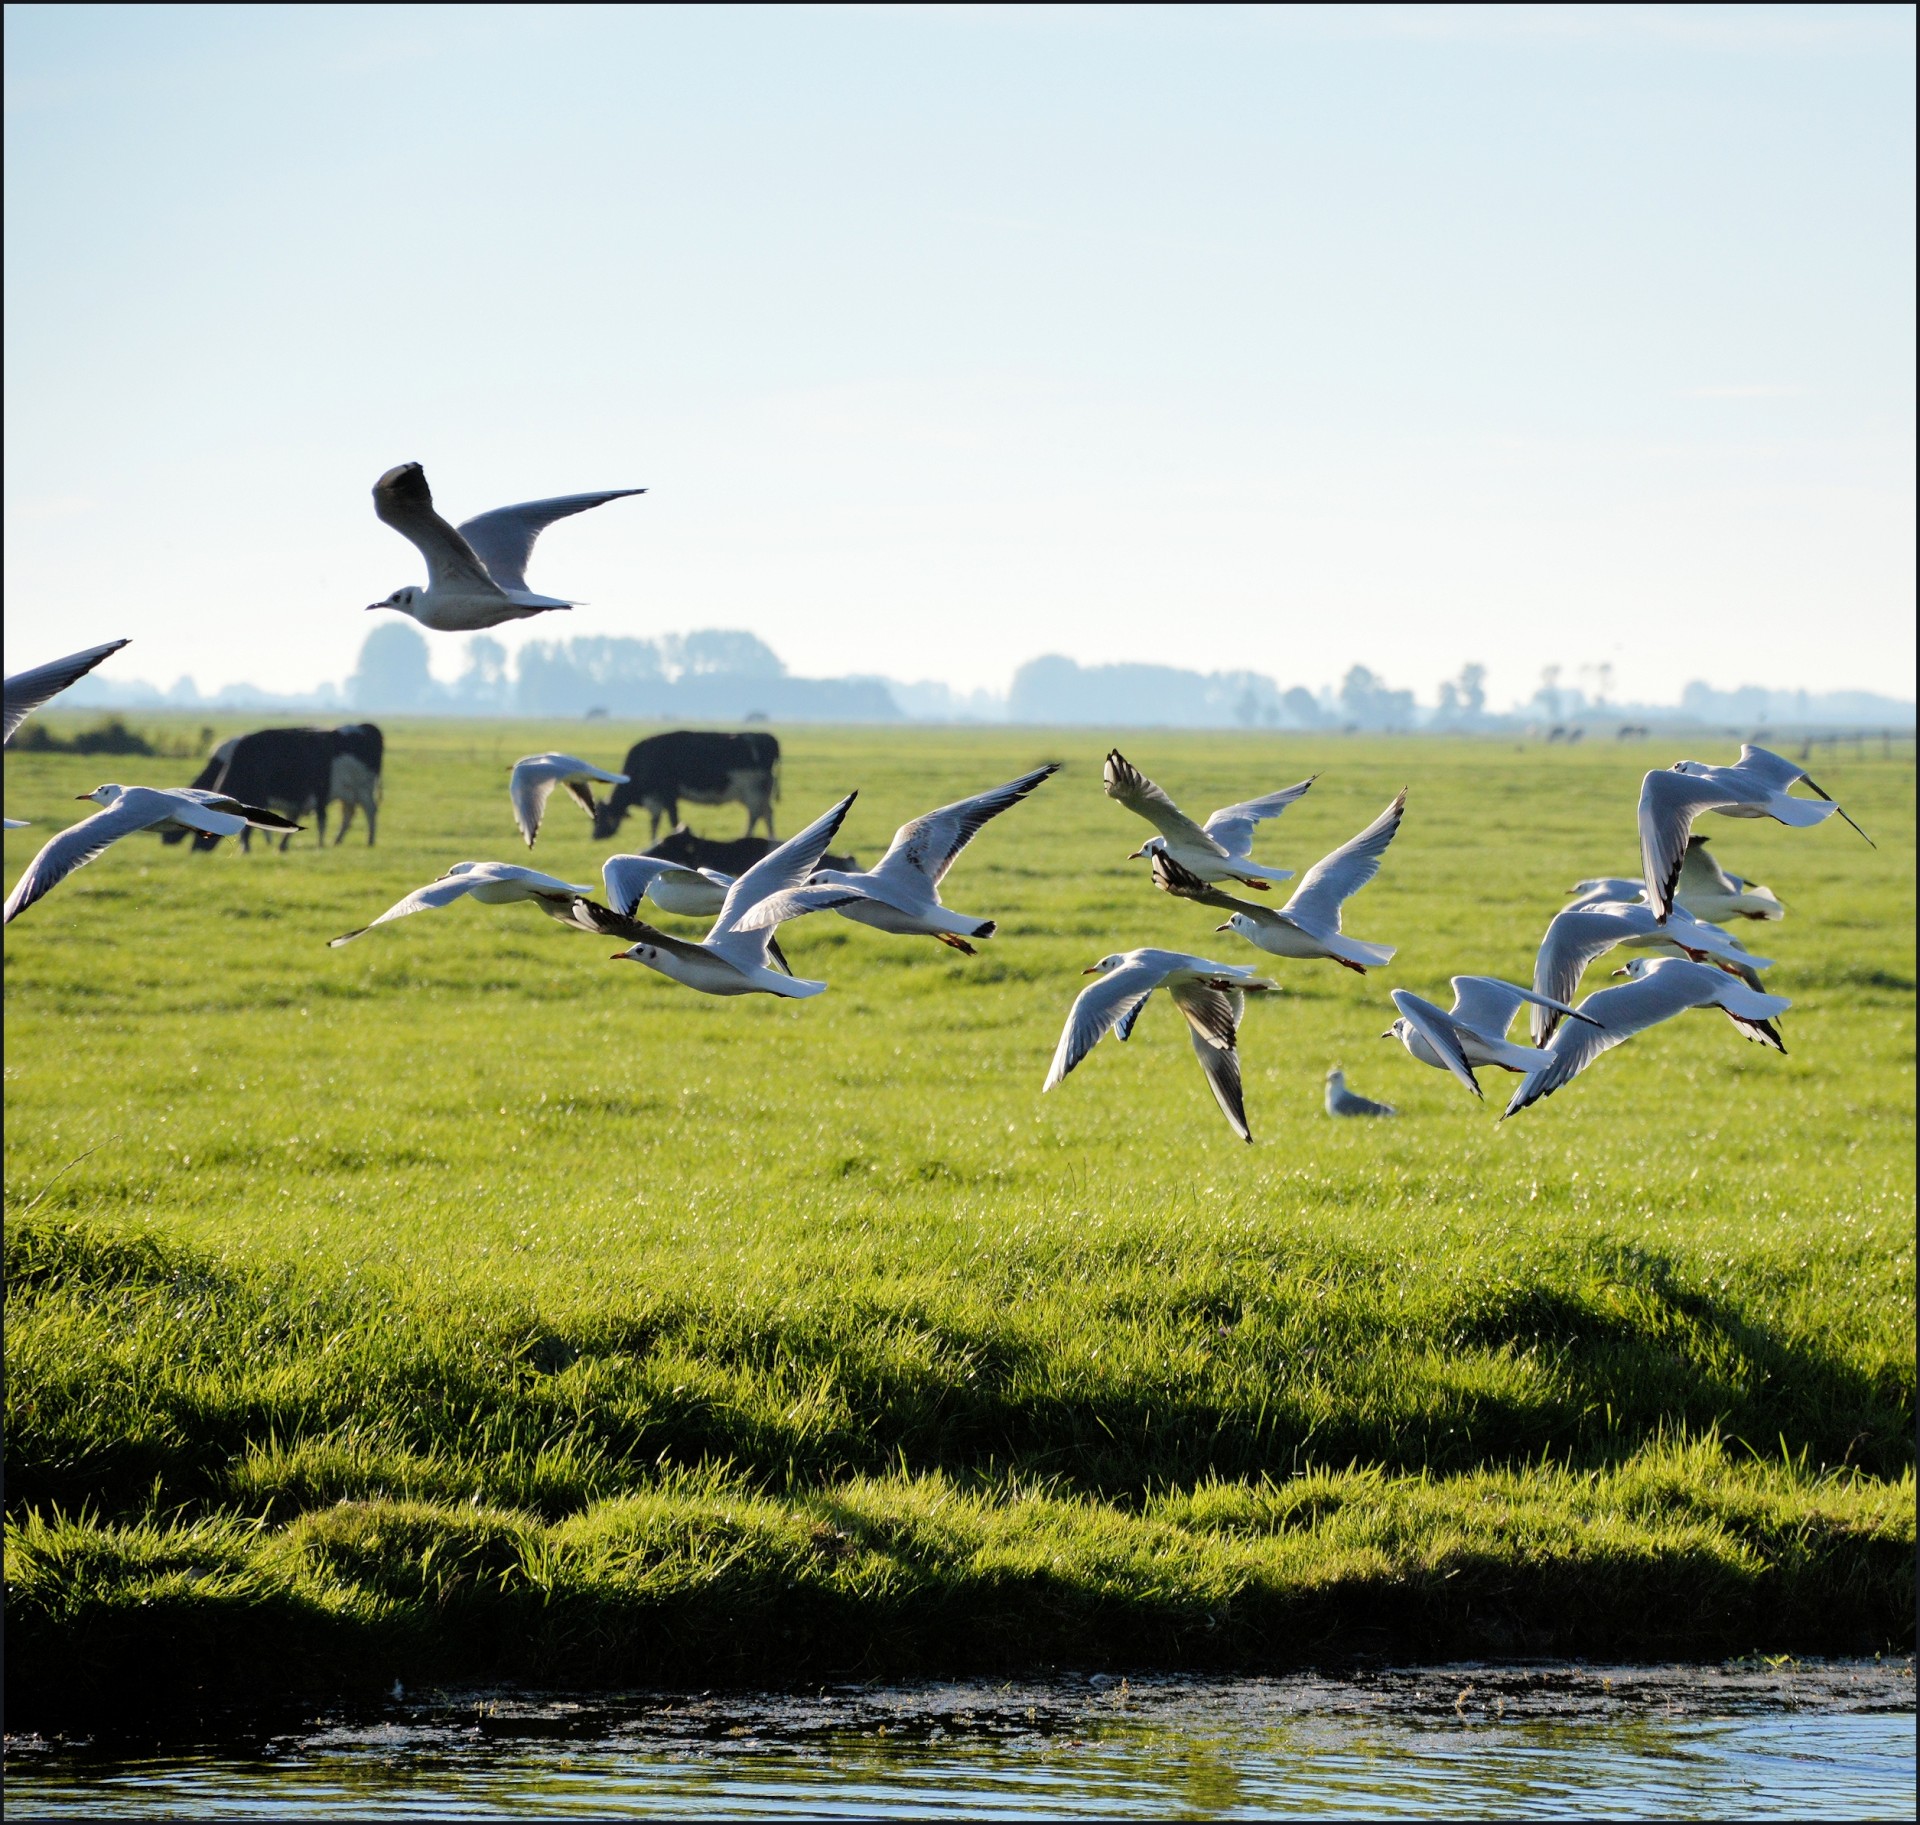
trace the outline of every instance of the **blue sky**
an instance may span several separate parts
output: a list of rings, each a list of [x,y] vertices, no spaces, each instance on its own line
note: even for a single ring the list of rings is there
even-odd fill
[[[1425,697],[1467,659],[1489,665],[1495,700],[1527,694],[1543,665],[1613,667],[1617,692],[1670,699],[1684,681],[1909,690],[1913,669],[1913,11],[1904,7],[1177,9],[78,8],[7,8],[7,668],[128,633],[127,674],[292,688],[348,672],[376,599],[423,574],[413,551],[372,517],[368,488],[386,466],[418,458],[451,516],[557,491],[643,485],[651,490],[551,532],[531,580],[589,605],[532,625],[536,635],[750,627],[803,673],[862,671],[994,687],[1035,653],[1253,668],[1314,687],[1359,661]]]

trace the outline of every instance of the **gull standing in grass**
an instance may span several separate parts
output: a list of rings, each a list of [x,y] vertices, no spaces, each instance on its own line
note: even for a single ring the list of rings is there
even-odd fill
[[[1536,1045],[1547,1043],[1561,1022],[1555,1006],[1570,1002],[1587,967],[1604,952],[1617,946],[1715,964],[1760,991],[1759,970],[1772,967],[1772,960],[1755,955],[1733,938],[1677,907],[1663,925],[1643,899],[1630,902],[1593,899],[1576,902],[1557,914],[1547,929],[1536,957],[1530,1027]]]
[[[1871,844],[1864,831],[1798,764],[1774,752],[1747,743],[1736,764],[1722,768],[1684,759],[1669,770],[1648,772],[1643,780],[1638,812],[1646,895],[1658,919],[1664,923],[1672,909],[1675,889],[1685,861],[1693,818],[1706,811],[1744,819],[1770,817],[1790,827],[1811,827],[1837,813]],[[1790,787],[1803,780],[1818,797],[1813,800],[1790,797]]]
[[[1337,1066],[1328,1070],[1325,1087],[1325,1107],[1329,1115],[1340,1117],[1395,1117],[1399,1113],[1393,1105],[1369,1099],[1352,1090],[1346,1083],[1343,1070]]]
[[[1577,1010],[1583,1021],[1562,1025],[1547,1048],[1548,1062],[1525,1076],[1500,1119],[1504,1120],[1559,1089],[1606,1051],[1654,1025],[1694,1008],[1719,1007],[1747,1038],[1784,1054],[1786,1047],[1772,1021],[1791,1007],[1788,999],[1755,991],[1720,969],[1686,960],[1666,958],[1635,958],[1615,974],[1631,978],[1621,987],[1604,989],[1582,1000]]]
[[[1392,960],[1396,947],[1353,939],[1341,933],[1342,904],[1373,879],[1402,819],[1406,797],[1404,787],[1384,812],[1362,832],[1310,868],[1283,909],[1273,909],[1240,900],[1195,878],[1169,851],[1156,852],[1151,863],[1155,885],[1172,895],[1231,910],[1230,919],[1216,930],[1232,930],[1263,951],[1286,958],[1331,960],[1359,974]]]
[[[178,829],[228,837],[252,827],[290,833],[304,827],[276,813],[212,791],[187,788],[130,787],[109,783],[77,797],[100,804],[101,810],[52,837],[21,874],[6,902],[2,923],[9,923],[77,869],[97,859],[115,840],[137,831]]]
[[[742,924],[746,914],[766,900],[802,884],[815,869],[856,795],[850,793],[804,830],[763,856],[732,883],[711,931],[697,943],[673,937],[637,919],[619,916],[589,902],[575,903],[573,917],[588,930],[638,940],[612,959],[639,962],[698,992],[729,996],[763,992],[787,998],[808,998],[826,991],[827,983],[797,978],[768,965],[775,929],[770,925],[748,929]]]
[[[525,570],[538,535],[554,521],[645,490],[621,489],[555,497],[498,508],[452,527],[435,509],[422,466],[418,462],[399,465],[383,474],[372,490],[377,517],[417,546],[428,564],[428,587],[404,586],[368,609],[394,609],[437,631],[478,631],[512,619],[575,607],[573,600],[536,594],[527,588]]]
[[[1101,977],[1075,998],[1042,1089],[1049,1092],[1069,1074],[1110,1028],[1125,1043],[1152,992],[1163,986],[1188,1022],[1193,1049],[1213,1094],[1231,1127],[1244,1142],[1252,1139],[1245,1115],[1236,1042],[1246,994],[1275,992],[1277,985],[1245,969],[1186,954],[1151,948],[1106,956],[1082,973]]]
[[[986,792],[936,809],[898,828],[884,857],[869,871],[817,870],[806,885],[765,899],[739,922],[742,932],[773,927],[788,919],[821,910],[835,910],[848,919],[894,935],[929,936],[966,955],[976,955],[971,940],[986,940],[996,930],[996,921],[953,912],[940,901],[940,884],[966,846],[988,821],[1014,805],[1059,770],[1059,763],[1050,763]]]
[[[1102,772],[1105,794],[1157,827],[1161,834],[1149,839],[1126,859],[1168,854],[1191,875],[1204,883],[1234,880],[1264,893],[1271,883],[1292,879],[1294,871],[1254,864],[1250,853],[1257,823],[1277,816],[1306,793],[1318,775],[1260,798],[1215,810],[1201,827],[1179,810],[1168,794],[1131,764],[1116,749],[1109,752]]]
[[[1477,1098],[1483,1095],[1474,1073],[1477,1068],[1492,1067],[1522,1075],[1549,1062],[1545,1050],[1512,1044],[1505,1036],[1522,1004],[1547,1001],[1533,991],[1499,979],[1480,976],[1453,976],[1454,1006],[1445,1012],[1432,1002],[1401,988],[1390,993],[1399,1016],[1380,1037],[1398,1038],[1412,1057],[1424,1064],[1450,1071]],[[1546,1002],[1558,1014],[1580,1020],[1589,1018],[1561,1001]]]
[[[514,764],[508,787],[515,820],[529,848],[533,847],[548,799],[555,786],[562,784],[593,818],[598,811],[587,781],[615,784],[627,784],[628,775],[602,769],[571,755],[550,752],[522,758]]]
[[[103,660],[130,642],[119,638],[4,678],[4,730],[0,737],[0,745],[10,744],[19,726],[30,713],[88,673]]]
[[[329,940],[330,947],[339,947],[382,924],[423,911],[443,908],[466,896],[489,906],[530,901],[561,922],[572,922],[571,909],[575,901],[593,890],[525,867],[497,862],[464,860],[452,865],[442,877],[412,892],[367,925]]]

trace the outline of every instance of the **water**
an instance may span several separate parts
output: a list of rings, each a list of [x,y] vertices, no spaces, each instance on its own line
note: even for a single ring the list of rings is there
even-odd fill
[[[162,1754],[10,1738],[5,1797],[8,1818],[447,1818],[723,1817],[1245,1818],[1307,1813],[1330,1817],[1914,1818],[1915,1726],[1912,1662],[1719,1668],[1466,1667],[1237,1681],[1077,1678],[1034,1683],[832,1688],[815,1694],[643,1695],[597,1702],[472,1692],[398,1701],[378,1717]]]

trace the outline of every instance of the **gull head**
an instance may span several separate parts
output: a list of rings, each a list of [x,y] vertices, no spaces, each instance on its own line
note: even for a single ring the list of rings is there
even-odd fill
[[[116,803],[124,794],[127,789],[120,784],[103,784],[84,794],[76,795],[77,800],[97,802],[105,807]]]
[[[1611,972],[1613,978],[1643,979],[1652,967],[1656,959],[1641,957],[1635,957],[1623,966]]]
[[[637,943],[627,949],[611,955],[610,960],[626,960],[657,965],[659,952],[655,946],[643,943]]]
[[[1236,912],[1230,916],[1228,920],[1215,928],[1216,932],[1232,931],[1252,941],[1256,928],[1252,920],[1245,914]]]
[[[411,615],[424,592],[416,586],[409,585],[396,589],[384,600],[367,606],[366,613],[380,609],[391,609]]]
[[[1409,1026],[1405,1018],[1401,1017],[1396,1019],[1379,1037],[1382,1039],[1397,1038],[1405,1039],[1409,1030]]]
[[[1342,1068],[1337,1065],[1329,1069],[1326,1075],[1326,1080],[1329,1085],[1337,1085],[1344,1088],[1344,1076]]]
[[[1130,853],[1127,859],[1137,859],[1148,858],[1165,850],[1165,840],[1163,836],[1157,835],[1148,839],[1139,849]]]
[[[1082,974],[1105,974],[1124,965],[1126,958],[1119,954],[1111,954],[1101,959],[1094,965],[1083,970]]]

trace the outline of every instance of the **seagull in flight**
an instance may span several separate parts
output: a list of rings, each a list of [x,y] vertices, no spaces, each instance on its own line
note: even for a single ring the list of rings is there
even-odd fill
[[[1274,909],[1237,899],[1190,874],[1169,850],[1156,853],[1151,863],[1155,885],[1171,894],[1229,910],[1231,917],[1217,930],[1232,930],[1269,954],[1296,959],[1327,959],[1359,974],[1392,960],[1396,947],[1349,938],[1341,932],[1342,904],[1374,878],[1403,817],[1406,789],[1360,834],[1311,867],[1283,908]]]
[[[1237,1050],[1237,1032],[1247,994],[1275,992],[1277,985],[1245,969],[1182,953],[1150,948],[1106,956],[1082,973],[1099,976],[1073,1003],[1042,1089],[1043,1093],[1059,1084],[1111,1028],[1125,1042],[1151,994],[1163,985],[1188,1023],[1193,1048],[1213,1095],[1232,1129],[1244,1142],[1252,1139],[1245,1115]]]
[[[1708,850],[1706,836],[1690,835],[1675,889],[1676,902],[1699,919],[1722,925],[1736,918],[1775,921],[1785,918],[1785,908],[1771,888],[1726,872]]]
[[[587,900],[573,907],[574,920],[588,930],[636,940],[612,959],[638,962],[698,992],[728,996],[762,992],[788,998],[808,998],[826,991],[827,983],[797,978],[768,963],[775,929],[770,925],[747,929],[744,917],[763,901],[803,884],[815,869],[857,794],[850,793],[804,830],[772,850],[733,881],[710,932],[697,943],[674,937],[630,916],[625,918]]]
[[[117,839],[140,830],[200,832],[223,836],[236,835],[249,827],[292,833],[304,827],[273,811],[249,805],[217,792],[188,788],[163,789],[108,783],[78,797],[103,808],[51,838],[27,866],[8,897],[0,923],[9,923],[78,868],[93,862]]]
[[[591,887],[570,883],[528,868],[498,862],[463,860],[452,865],[442,877],[412,892],[367,925],[329,940],[330,947],[340,947],[382,924],[424,911],[443,908],[466,896],[482,904],[499,905],[530,901],[561,922],[571,922],[571,906],[580,896],[591,893]]]
[[[1235,881],[1259,891],[1268,891],[1270,884],[1292,879],[1294,871],[1263,866],[1250,860],[1257,823],[1280,815],[1310,789],[1318,775],[1259,798],[1217,809],[1201,827],[1180,811],[1167,793],[1114,750],[1106,757],[1102,778],[1106,795],[1156,826],[1160,834],[1150,838],[1126,859],[1148,858],[1165,853],[1201,882]]]
[[[1652,1026],[1694,1008],[1719,1007],[1747,1038],[1784,1054],[1786,1047],[1772,1021],[1791,1007],[1788,999],[1755,991],[1720,969],[1682,959],[1636,957],[1615,974],[1631,979],[1620,987],[1604,989],[1583,999],[1578,1008],[1582,1022],[1563,1024],[1547,1047],[1548,1062],[1529,1073],[1518,1086],[1501,1119],[1507,1119],[1564,1086],[1604,1052]]]
[[[109,656],[130,642],[126,639],[119,639],[72,654],[4,678],[4,733],[0,737],[0,745],[10,744],[19,726],[30,713],[70,686]]]
[[[1790,827],[1812,827],[1837,813],[1873,846],[1863,830],[1797,763],[1764,748],[1746,743],[1736,764],[1720,767],[1683,759],[1670,769],[1645,774],[1637,812],[1647,900],[1662,923],[1670,916],[1695,816],[1709,811],[1732,817],[1771,818]],[[1790,797],[1790,787],[1803,780],[1818,797],[1812,800]]]
[[[534,846],[548,798],[556,785],[562,785],[594,817],[598,811],[587,781],[615,784],[627,784],[628,775],[604,770],[571,755],[550,752],[522,758],[514,764],[508,786],[515,819],[529,849]]]
[[[1583,1021],[1589,1018],[1572,1007],[1497,978],[1465,975],[1451,978],[1455,1001],[1449,1011],[1403,988],[1390,993],[1399,1016],[1380,1037],[1398,1038],[1412,1057],[1424,1064],[1449,1071],[1478,1099],[1484,1094],[1474,1074],[1477,1068],[1492,1067],[1522,1075],[1549,1062],[1549,1054],[1540,1048],[1512,1044],[1505,1036],[1523,1003],[1543,1003],[1563,1016]]]
[[[623,489],[555,497],[494,509],[452,527],[435,509],[422,465],[416,462],[399,465],[384,474],[372,489],[376,515],[421,550],[429,571],[428,588],[405,585],[368,609],[394,609],[437,631],[477,631],[514,619],[574,607],[573,600],[535,594],[526,585],[525,570],[539,534],[554,521],[645,490]]]
[[[741,931],[764,929],[809,912],[832,909],[847,918],[890,934],[930,936],[963,954],[976,955],[972,941],[992,937],[997,922],[953,912],[940,901],[939,886],[963,850],[988,821],[1014,805],[1059,770],[1059,763],[1050,763],[991,790],[936,809],[898,828],[884,857],[869,871],[819,870],[801,887],[765,899],[740,921]]]

